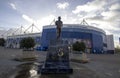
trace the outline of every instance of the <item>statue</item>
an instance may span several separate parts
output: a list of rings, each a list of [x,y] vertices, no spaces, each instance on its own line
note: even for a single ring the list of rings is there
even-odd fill
[[[61,22],[61,17],[59,15],[58,19],[59,20],[55,22],[55,24],[57,27],[57,39],[59,39],[61,34],[61,28],[63,25],[62,20]]]
[[[39,70],[38,69],[38,73],[40,72],[42,74],[51,74],[55,73],[53,74],[59,73],[57,74],[63,73],[67,73],[65,74],[70,73],[74,72],[73,71],[73,70],[70,66],[69,55],[68,42],[69,41],[60,39],[61,32],[61,28],[63,25],[62,20],[61,22],[61,17],[58,17],[58,19],[55,23],[57,30],[57,39],[51,40],[49,45],[47,55],[46,53],[46,58],[45,63],[44,63],[42,68]],[[59,39],[61,40],[56,40]]]

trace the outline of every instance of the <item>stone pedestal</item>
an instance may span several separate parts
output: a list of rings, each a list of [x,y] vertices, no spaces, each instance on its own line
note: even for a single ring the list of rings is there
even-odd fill
[[[22,54],[22,56],[20,57],[25,58],[36,58],[37,57],[35,52],[33,51],[23,51]]]
[[[69,50],[68,46],[67,41],[61,40],[54,40],[50,42],[50,44],[47,54],[46,60],[41,70],[41,74],[49,74],[52,73],[50,74],[59,73],[71,73],[74,71],[70,68],[69,59]]]

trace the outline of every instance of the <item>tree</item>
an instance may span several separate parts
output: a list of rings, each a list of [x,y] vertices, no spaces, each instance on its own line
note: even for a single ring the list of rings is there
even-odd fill
[[[116,54],[117,53],[120,53],[120,47],[118,45],[115,49]]]
[[[28,49],[27,50],[34,47],[35,46],[35,42],[33,38],[32,37],[28,37],[23,39],[20,41],[20,47],[24,49]]]
[[[84,42],[78,42],[78,41],[74,43],[73,46],[73,50],[76,51],[80,51],[85,52],[86,46]]]
[[[0,46],[4,46],[5,44],[5,39],[4,38],[0,38]]]
[[[86,46],[84,42],[80,42],[80,47],[81,51],[85,52]]]

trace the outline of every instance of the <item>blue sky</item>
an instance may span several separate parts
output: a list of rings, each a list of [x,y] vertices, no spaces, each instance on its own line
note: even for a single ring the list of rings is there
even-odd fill
[[[57,19],[58,16],[61,16],[62,18],[63,23],[67,23],[72,24],[70,23],[79,24],[84,19],[86,20],[88,24],[102,29],[106,31],[107,34],[114,34],[115,44],[118,44],[118,39],[120,36],[120,1],[118,0],[0,0],[0,30],[4,29],[7,30],[10,28],[16,28],[21,26],[22,25],[26,28],[33,23],[42,31],[42,26],[44,25],[48,25],[53,21],[51,20]]]

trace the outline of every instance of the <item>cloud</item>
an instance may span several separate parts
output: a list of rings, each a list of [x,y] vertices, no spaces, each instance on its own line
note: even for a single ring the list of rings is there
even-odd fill
[[[56,16],[51,14],[49,15],[44,17],[40,19],[36,20],[36,25],[39,26],[39,27],[42,32],[42,27],[46,25],[50,25],[51,23],[54,24],[54,21],[52,20],[54,20]]]
[[[120,4],[118,3],[111,5],[112,6],[108,9],[111,10],[120,10]]]
[[[14,3],[10,3],[10,5],[12,8],[12,9],[16,10],[17,9],[15,4]]]
[[[114,41],[117,42],[118,42],[118,38],[120,37],[119,32],[120,34],[120,16],[119,18],[120,10],[120,6],[119,8],[120,3],[119,0],[117,0],[106,2],[109,0],[94,0],[90,2],[88,2],[85,4],[76,6],[76,7],[73,11],[72,9],[72,13],[78,17],[80,17],[80,19],[86,19],[86,21],[87,21],[89,25],[94,26],[98,28],[100,28],[104,30],[107,34],[113,34],[114,36]],[[79,20],[75,20],[78,22],[79,22]],[[77,17],[76,19],[78,19]]]
[[[74,18],[76,17],[69,16],[69,14],[65,14],[61,16],[63,17],[62,18],[63,24],[77,24],[78,23],[78,19]]]
[[[87,4],[81,5],[76,6],[75,10],[72,11],[73,13],[74,14],[81,17],[83,19],[88,19],[87,21],[91,24],[89,25],[94,25],[92,24],[95,23],[97,24],[94,24],[95,25],[100,28],[104,29],[105,31],[110,29],[110,30],[112,29],[117,30],[119,25],[120,25],[120,20],[119,22],[120,18],[118,17],[120,13],[119,5],[116,1],[116,3],[114,3],[111,1],[110,0],[108,4],[106,1],[108,0],[95,0],[93,1],[85,3]]]
[[[67,2],[63,2],[65,3],[57,3],[56,6],[57,4],[57,8],[62,9],[66,9],[69,5],[69,3]]]
[[[110,22],[114,22],[115,23],[120,22],[120,16],[119,18],[120,10],[120,6],[119,8],[120,3],[116,3],[114,4],[109,5],[111,6],[107,6],[109,7],[107,11],[102,12],[101,15],[104,16],[104,19],[109,21]],[[120,26],[120,23],[119,24]]]
[[[87,3],[83,5],[78,5],[75,9],[75,10],[71,11],[75,14],[77,14],[83,11],[85,12],[89,12],[93,11],[102,10],[104,7],[106,3],[105,1],[99,0],[95,0],[91,2],[87,2]]]
[[[93,17],[93,18],[87,18],[87,20],[89,22],[90,25],[93,25],[93,23],[95,23],[94,26],[98,27],[97,27],[102,29],[106,31],[106,30],[111,32],[111,30],[115,30],[116,31],[118,30],[117,24],[118,25],[117,23],[115,23],[113,20],[111,23],[109,20],[104,20],[102,17]],[[95,25],[96,24],[96,25]]]
[[[36,21],[38,23],[36,24],[45,25],[50,25],[51,23],[55,18],[55,16],[51,14],[47,16],[40,19]]]
[[[31,18],[27,15],[23,14],[22,17],[24,19],[30,23],[30,24],[25,26],[27,29],[29,25],[30,26],[33,22],[36,27],[37,25],[37,29],[38,27],[40,31],[42,31],[42,27],[46,25],[50,25],[51,23],[54,24],[54,21],[52,20],[54,20],[56,16],[55,16],[51,14],[42,18],[35,20]],[[34,32],[37,32],[38,30],[37,31],[35,27]]]
[[[32,23],[36,22],[31,18],[28,16],[24,14],[23,13],[22,18],[31,23]]]
[[[105,11],[101,13],[102,16],[107,17],[112,17],[116,14],[114,12],[110,11]]]

